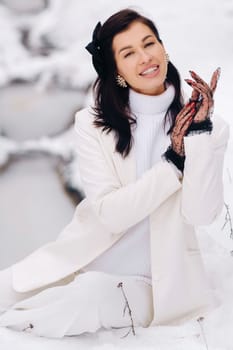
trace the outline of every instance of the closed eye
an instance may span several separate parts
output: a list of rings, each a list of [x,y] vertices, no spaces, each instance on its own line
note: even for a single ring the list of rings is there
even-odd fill
[[[125,57],[123,58],[126,58],[133,54],[133,52],[129,52],[123,56]]]
[[[151,46],[155,44],[154,40],[153,42],[149,42],[144,45],[145,48]],[[132,51],[130,51],[124,55],[124,58],[126,58],[130,56],[135,52]]]
[[[145,44],[145,47],[147,47],[155,44],[155,42],[149,42]]]

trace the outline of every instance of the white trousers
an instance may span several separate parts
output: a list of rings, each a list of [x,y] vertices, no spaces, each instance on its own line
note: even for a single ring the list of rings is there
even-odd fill
[[[131,311],[134,326],[148,327],[153,317],[152,288],[149,279],[143,277],[133,276],[125,276],[113,275],[101,272],[94,271],[90,271],[79,274],[69,284],[56,284],[42,290],[28,293],[18,293],[13,290],[12,283],[11,268],[0,271],[0,318],[0,326],[9,327],[16,330],[27,331],[39,336],[58,338],[71,335],[77,335],[87,332],[95,332],[102,327],[106,329],[126,327],[132,327],[132,322],[129,313],[128,307],[125,308],[127,301]]]

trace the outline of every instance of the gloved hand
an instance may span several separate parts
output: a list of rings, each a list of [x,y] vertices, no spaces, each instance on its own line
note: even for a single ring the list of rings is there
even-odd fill
[[[192,95],[190,101],[191,102],[195,102],[196,113],[193,119],[193,122],[202,122],[211,117],[213,113],[214,107],[214,101],[213,96],[217,86],[217,83],[220,77],[221,69],[217,68],[214,72],[211,79],[210,86],[198,75],[193,71],[189,71],[192,77],[195,81],[188,79],[184,79],[193,89]]]
[[[188,102],[182,109],[178,114],[176,117],[175,123],[171,133],[171,144],[172,148],[178,155],[183,156],[185,155],[184,150],[184,142],[183,138],[185,135],[189,127],[192,122],[195,112],[196,114],[195,106],[195,102]]]

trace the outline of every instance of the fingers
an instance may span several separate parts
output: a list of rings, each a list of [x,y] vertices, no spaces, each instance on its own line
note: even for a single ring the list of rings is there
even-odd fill
[[[217,85],[218,81],[220,77],[221,72],[221,68],[219,66],[214,72],[212,76],[210,84],[210,88],[213,94],[215,92]]]
[[[191,71],[189,71],[193,79],[197,81],[196,82],[201,84],[207,88],[209,89],[209,85],[197,74],[193,71],[189,70]]]
[[[190,102],[184,106],[177,116],[175,122],[171,135],[171,139],[173,147],[173,148],[177,153],[182,152],[183,137],[184,137],[189,127],[193,120],[194,116],[196,112],[195,106],[195,102]]]
[[[193,110],[189,112],[184,119],[180,122],[179,127],[179,131],[182,136],[184,136],[185,133],[189,126],[192,122],[195,111],[196,110]]]
[[[182,151],[183,147],[183,139],[189,127],[192,122],[195,111],[194,107],[193,109],[183,116],[183,119],[179,120],[177,124],[174,127],[171,136],[171,140],[173,149],[179,154],[180,154],[180,151],[183,155],[184,151]]]
[[[174,130],[174,134],[178,135],[178,134],[182,133],[182,131],[186,126],[186,130],[191,123],[195,113],[196,112],[194,107],[195,103],[194,102],[190,104],[189,103],[188,107],[184,107],[181,112],[177,115]]]
[[[176,118],[177,121],[181,120],[186,117],[187,114],[193,109],[194,109],[195,105],[195,102],[188,102],[182,109],[179,113]]]
[[[207,97],[212,98],[212,92],[209,87],[207,88],[200,83],[193,82],[192,80],[186,79],[185,80],[186,82],[196,90],[202,95],[204,95],[204,93]]]
[[[198,101],[200,96],[200,93],[195,89],[193,89],[192,94],[190,100],[190,102],[194,101]]]
[[[213,104],[213,97],[212,92],[209,87],[207,88],[200,83],[194,82],[192,80],[186,79],[185,80],[190,86],[201,94],[202,98],[202,106],[203,104],[206,106],[211,107]]]
[[[199,86],[200,88],[201,86],[206,90],[202,90],[204,91],[212,97],[214,92],[215,92],[217,85],[221,72],[221,68],[219,66],[214,72],[211,79],[210,85],[207,84],[198,74],[193,71],[189,71],[192,77]],[[189,79],[186,79],[184,80],[188,83],[193,82],[193,81]]]

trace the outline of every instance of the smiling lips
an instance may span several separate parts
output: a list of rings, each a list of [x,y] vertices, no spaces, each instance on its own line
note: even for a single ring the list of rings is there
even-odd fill
[[[138,74],[141,76],[145,76],[152,77],[156,75],[159,68],[159,66],[158,65],[155,65],[151,66],[147,68],[140,73]]]

